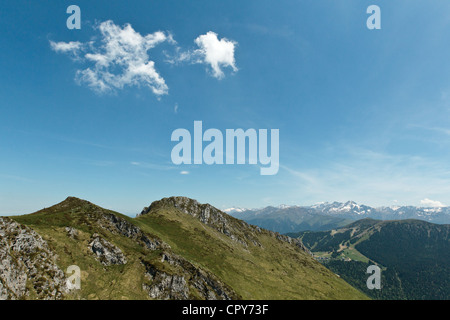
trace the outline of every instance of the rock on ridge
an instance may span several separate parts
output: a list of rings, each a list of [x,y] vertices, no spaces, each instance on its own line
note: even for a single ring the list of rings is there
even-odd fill
[[[24,298],[30,295],[30,289],[36,294],[38,299],[61,299],[64,294],[68,292],[65,276],[62,270],[59,269],[55,262],[57,257],[52,251],[40,235],[30,228],[22,225],[8,218],[0,218],[0,300],[9,299],[19,299]]]
[[[239,296],[230,288],[218,279],[212,274],[202,269],[195,266],[180,256],[164,251],[161,262],[170,264],[180,270],[175,274],[170,274],[164,271],[159,270],[153,265],[145,261],[142,262],[146,269],[145,276],[151,283],[143,283],[143,289],[148,292],[150,298],[166,300],[170,299],[185,300],[195,298],[199,298],[209,300],[226,300],[239,299]]]
[[[304,245],[300,239],[296,238],[292,238],[288,236],[279,234],[280,233],[273,233],[274,236],[279,240],[285,242],[287,242],[294,245],[300,249],[306,252],[310,255],[313,256],[312,252],[308,249]]]
[[[95,254],[97,259],[105,266],[118,265],[122,265],[127,263],[127,259],[123,253],[120,249],[97,234],[93,234],[91,241],[89,245],[90,250]]]

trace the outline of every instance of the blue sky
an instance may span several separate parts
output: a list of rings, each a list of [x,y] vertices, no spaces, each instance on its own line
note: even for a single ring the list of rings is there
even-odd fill
[[[0,215],[27,213],[55,204],[70,195],[80,197],[105,207],[132,215],[153,201],[167,196],[183,195],[224,208],[233,206],[250,207],[284,204],[308,205],[321,201],[354,201],[372,206],[405,204],[418,205],[450,205],[450,199],[450,14],[450,3],[446,1],[364,1],[358,0],[324,1],[122,1],[6,1],[0,5]],[[261,176],[256,165],[173,165],[170,156],[174,143],[170,141],[171,133],[178,128],[193,130],[194,120],[202,120],[204,128],[231,129],[280,129],[280,170],[276,176]],[[145,52],[168,90],[158,95],[147,86],[127,85],[102,92],[76,75],[95,66],[85,55],[98,51],[103,41],[99,27],[105,20],[122,29],[128,24],[143,37],[161,31],[167,38]],[[234,66],[222,64],[222,79],[216,77],[210,64],[196,54],[199,46],[194,40],[213,31],[219,39],[234,44]],[[382,15],[382,30],[368,30],[366,8],[372,4],[380,5]],[[66,7],[72,4],[81,7],[82,29],[68,30]],[[84,50],[75,55],[53,49],[51,43],[82,43]]]

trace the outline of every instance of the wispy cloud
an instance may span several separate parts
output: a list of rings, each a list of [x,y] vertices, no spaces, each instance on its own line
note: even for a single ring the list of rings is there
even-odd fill
[[[442,202],[433,200],[426,198],[422,200],[421,199],[420,204],[426,207],[445,207],[445,206]]]
[[[155,95],[160,96],[168,93],[168,87],[163,77],[157,72],[154,61],[150,59],[148,51],[158,45],[164,42],[174,42],[172,37],[169,33],[158,31],[144,36],[134,30],[130,24],[125,24],[122,28],[109,20],[101,23],[97,28],[100,33],[100,41],[97,42],[93,41],[88,43],[70,42],[57,42],[50,41],[50,46],[54,51],[62,53],[83,54],[82,58],[87,63],[91,65],[85,69],[78,70],[76,74],[77,81],[82,84],[86,84],[94,90],[100,93],[109,92],[129,86],[147,86]]]
[[[71,53],[75,55],[80,51],[83,45],[82,43],[78,42],[58,42],[50,41],[50,45],[52,49],[56,52],[65,53]]]
[[[133,166],[146,169],[161,170],[174,170],[178,168],[174,165],[168,165],[153,163],[145,162],[141,162],[133,161],[129,163]]]
[[[450,129],[448,128],[433,126],[415,125],[410,125],[410,127],[422,129],[429,131],[431,131],[446,135],[450,135]]]
[[[0,174],[0,178],[3,179],[13,180],[17,181],[26,182],[33,182],[33,180],[23,177],[14,175],[6,174]]]
[[[448,135],[450,136],[450,129],[446,128],[436,127],[432,127],[434,128],[427,128],[427,129],[435,131],[443,134]]]

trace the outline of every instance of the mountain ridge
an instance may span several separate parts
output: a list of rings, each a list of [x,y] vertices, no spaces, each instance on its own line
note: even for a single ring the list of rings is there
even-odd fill
[[[152,202],[138,217],[132,218],[74,197],[69,197],[58,204],[27,215],[10,217],[12,221],[39,234],[55,255],[56,263],[61,271],[74,264],[81,268],[81,289],[51,298],[78,299],[282,299],[366,299],[367,297],[315,261],[299,240],[254,226],[232,217],[208,204],[201,204],[195,200],[183,197],[171,197]],[[25,277],[28,290],[21,295],[7,297],[20,299],[33,297],[33,285],[29,276],[21,272],[20,276]],[[0,272],[1,290],[11,291],[11,287],[6,284]],[[4,255],[13,257],[17,254],[14,250],[7,250]],[[43,270],[39,276],[46,278],[47,273]],[[0,270],[9,268],[4,265],[0,265]]]

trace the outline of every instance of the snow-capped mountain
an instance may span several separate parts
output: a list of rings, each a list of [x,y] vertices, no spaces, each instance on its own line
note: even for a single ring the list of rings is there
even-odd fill
[[[232,208],[223,209],[222,211],[228,214],[230,214],[242,212],[249,210],[245,208],[235,207],[230,207]]]
[[[368,206],[358,204],[352,201],[348,201],[344,203],[337,202],[329,203],[328,202],[317,204],[310,207],[314,209],[323,214],[330,215],[336,215],[345,216],[346,218],[357,219],[368,217],[376,210]]]
[[[252,208],[232,207],[221,210],[224,212],[231,215],[246,212],[252,212],[267,211],[267,209],[280,209],[297,208],[302,206],[294,205],[290,205],[282,204],[275,207],[271,206],[258,208]]]
[[[377,209],[380,215],[380,219],[385,220],[389,219],[391,220],[396,219],[400,220],[405,219],[416,219],[423,220],[435,223],[446,224],[450,224],[450,207],[424,207],[404,206],[399,207],[382,207]]]
[[[439,224],[450,224],[450,207],[425,207],[403,206],[381,207],[377,208],[359,204],[353,201],[348,201],[344,203],[338,202],[324,202],[315,204],[311,206],[295,206],[291,205],[269,206],[264,208],[256,209],[230,208],[225,211],[235,217],[271,230],[282,232],[289,232],[292,228],[300,230],[323,230],[336,227],[353,220],[353,221],[368,218],[380,220],[394,220],[417,219]]]
[[[423,220],[435,223],[446,224],[450,223],[450,207],[426,207],[404,206],[380,207],[376,208],[364,205],[360,205],[352,201],[348,201],[344,203],[337,202],[329,203],[322,203],[316,204],[310,207],[325,215],[339,216],[345,218],[355,220],[366,218],[385,220],[392,220],[415,219]]]

